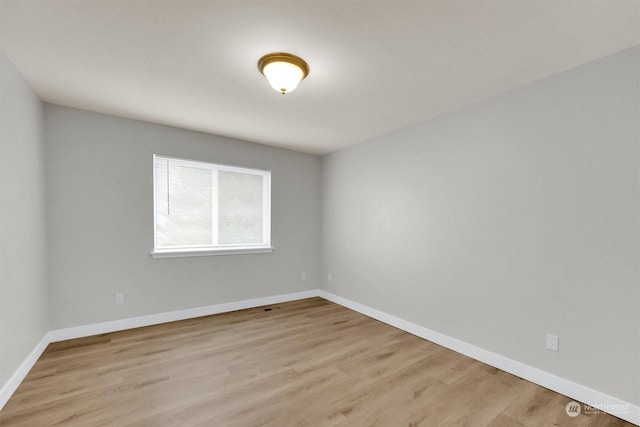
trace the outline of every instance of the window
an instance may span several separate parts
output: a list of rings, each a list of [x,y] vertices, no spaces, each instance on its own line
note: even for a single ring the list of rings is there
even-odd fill
[[[268,252],[272,250],[270,243],[270,172],[261,170],[172,158],[154,155],[154,250],[152,254],[155,258],[222,254]]]

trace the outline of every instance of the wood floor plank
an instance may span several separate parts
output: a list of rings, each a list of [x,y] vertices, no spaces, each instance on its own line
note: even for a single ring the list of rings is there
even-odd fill
[[[0,427],[78,426],[221,426],[225,427],[282,426],[464,426],[519,427],[548,426],[630,427],[630,424],[604,413],[582,414],[572,419],[564,411],[568,398],[347,309],[319,298],[291,302],[55,343],[47,348],[0,414]]]

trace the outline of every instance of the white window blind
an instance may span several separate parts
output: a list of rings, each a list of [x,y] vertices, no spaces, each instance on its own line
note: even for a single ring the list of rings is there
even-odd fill
[[[270,252],[270,172],[261,170],[172,158],[154,155],[154,214],[155,242],[153,255],[157,257],[203,255],[225,253]]]

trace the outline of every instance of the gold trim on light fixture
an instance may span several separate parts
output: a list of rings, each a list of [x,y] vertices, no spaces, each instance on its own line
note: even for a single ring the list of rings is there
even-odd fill
[[[258,60],[258,68],[262,74],[266,77],[273,88],[283,94],[293,91],[299,82],[305,78],[309,73],[309,66],[302,58],[285,52],[273,52],[265,55]],[[270,64],[274,64],[274,66],[267,68]]]

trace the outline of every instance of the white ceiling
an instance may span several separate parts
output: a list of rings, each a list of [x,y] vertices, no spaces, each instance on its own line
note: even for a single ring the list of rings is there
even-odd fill
[[[327,153],[429,118],[640,43],[640,0],[561,0],[325,1],[63,0],[0,0],[0,46],[36,92],[46,102],[232,137],[317,154]],[[312,70],[296,91],[284,96],[272,90],[257,68],[257,59],[271,51],[286,51],[304,57]]]

